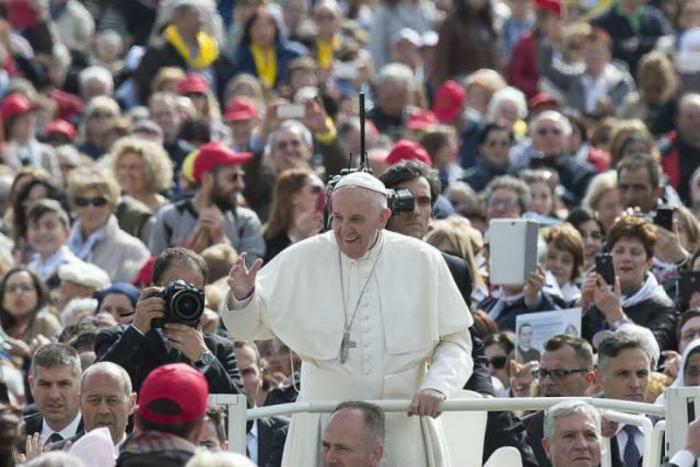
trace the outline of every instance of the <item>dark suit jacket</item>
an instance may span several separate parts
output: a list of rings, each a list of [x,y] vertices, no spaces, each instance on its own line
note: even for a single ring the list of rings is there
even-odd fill
[[[25,428],[25,432],[28,437],[36,433],[41,433],[43,426],[43,418],[42,414],[38,412],[34,412],[24,417]],[[82,433],[84,430],[82,417],[77,429],[77,433]]]
[[[447,264],[451,274],[461,294],[468,306],[471,306],[472,280],[470,272],[465,261],[461,258],[445,252],[441,252]]]
[[[275,461],[270,465],[271,456],[274,452],[275,448],[275,437],[277,432],[284,427],[288,427],[289,419],[282,417],[264,417],[257,420],[258,435],[258,465],[263,467],[280,465]],[[282,442],[282,450],[284,445],[284,440],[286,440],[286,429],[284,432],[284,439]],[[278,460],[281,462],[281,452]]]
[[[289,424],[283,426],[274,433],[273,439],[270,445],[270,453],[266,464],[259,463],[259,467],[280,467],[287,435],[288,434]]]
[[[175,350],[168,352],[160,335],[156,330],[152,329],[144,336],[132,326],[118,325],[101,330],[96,339],[95,346],[97,361],[108,361],[118,364],[126,369],[131,378],[134,390],[138,393],[145,378],[154,369],[165,364],[181,362],[191,364],[179,351]],[[204,334],[205,345],[217,359],[203,372],[208,382],[210,394],[229,393],[243,394],[243,390],[240,384],[240,375],[237,366],[233,346],[231,341],[216,334]]]

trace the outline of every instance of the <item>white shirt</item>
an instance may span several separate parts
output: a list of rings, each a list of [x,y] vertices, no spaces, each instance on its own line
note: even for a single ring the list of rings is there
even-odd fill
[[[44,282],[57,272],[60,266],[67,263],[82,262],[78,257],[74,255],[67,245],[64,245],[44,260],[38,253],[34,255],[27,265],[28,269],[34,272]]]
[[[684,449],[679,451],[671,458],[670,463],[677,465],[679,467],[694,467],[696,460],[694,456],[690,451]]]
[[[597,109],[597,104],[600,99],[607,96],[608,88],[608,83],[605,77],[605,73],[601,73],[597,80],[588,74],[583,74],[582,79],[586,91],[585,100],[585,110],[589,113],[595,113]]]
[[[81,421],[81,415],[82,414],[78,413],[71,423],[66,426],[62,431],[56,432],[65,440],[74,437],[77,433],[78,427]],[[41,443],[44,444],[48,439],[55,431],[50,428],[47,423],[45,419],[42,419],[42,430],[40,435]]]
[[[619,456],[620,460],[624,462],[624,454],[627,444],[628,440],[628,436],[627,432],[623,430],[625,425],[619,425],[616,434],[616,439],[618,443],[619,451]],[[642,435],[641,430],[637,430],[636,432],[634,441],[640,454],[643,455],[644,451],[644,440]]]
[[[258,463],[258,426],[259,420],[256,419],[252,426],[251,430],[246,435],[246,445],[248,453],[248,458],[256,464]]]

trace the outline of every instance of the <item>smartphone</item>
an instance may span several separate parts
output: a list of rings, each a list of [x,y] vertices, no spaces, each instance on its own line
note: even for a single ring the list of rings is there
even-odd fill
[[[663,228],[669,231],[673,231],[673,214],[674,210],[671,208],[659,208],[656,212],[653,222],[654,224]]]
[[[686,271],[680,273],[680,277],[678,281],[678,302],[687,306],[694,292],[700,292],[700,271]]]
[[[305,106],[302,104],[281,104],[276,107],[276,114],[277,118],[282,120],[295,119],[302,119],[305,115]]]
[[[595,268],[596,272],[602,276],[607,284],[614,287],[615,279],[615,274],[612,256],[610,253],[600,253],[596,255],[595,262]]]

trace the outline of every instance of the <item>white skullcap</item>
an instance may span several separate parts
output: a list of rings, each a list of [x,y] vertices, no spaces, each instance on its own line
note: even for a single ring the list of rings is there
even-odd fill
[[[695,27],[687,30],[681,35],[679,43],[678,52],[687,52],[700,51],[700,27]]]
[[[342,177],[340,181],[336,185],[334,189],[334,193],[344,188],[351,187],[359,187],[387,196],[386,188],[380,180],[367,172],[355,172]]]
[[[86,287],[90,287],[99,290],[109,287],[111,284],[110,278],[106,272],[94,264],[83,262],[74,262],[65,264],[60,266],[58,271],[58,275],[61,281],[70,281]]]

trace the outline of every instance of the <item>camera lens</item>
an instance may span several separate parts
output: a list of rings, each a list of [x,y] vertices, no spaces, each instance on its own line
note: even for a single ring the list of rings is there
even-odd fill
[[[182,291],[173,296],[172,304],[173,314],[180,320],[184,322],[197,322],[203,311],[204,305],[200,297],[195,293],[188,291]]]

